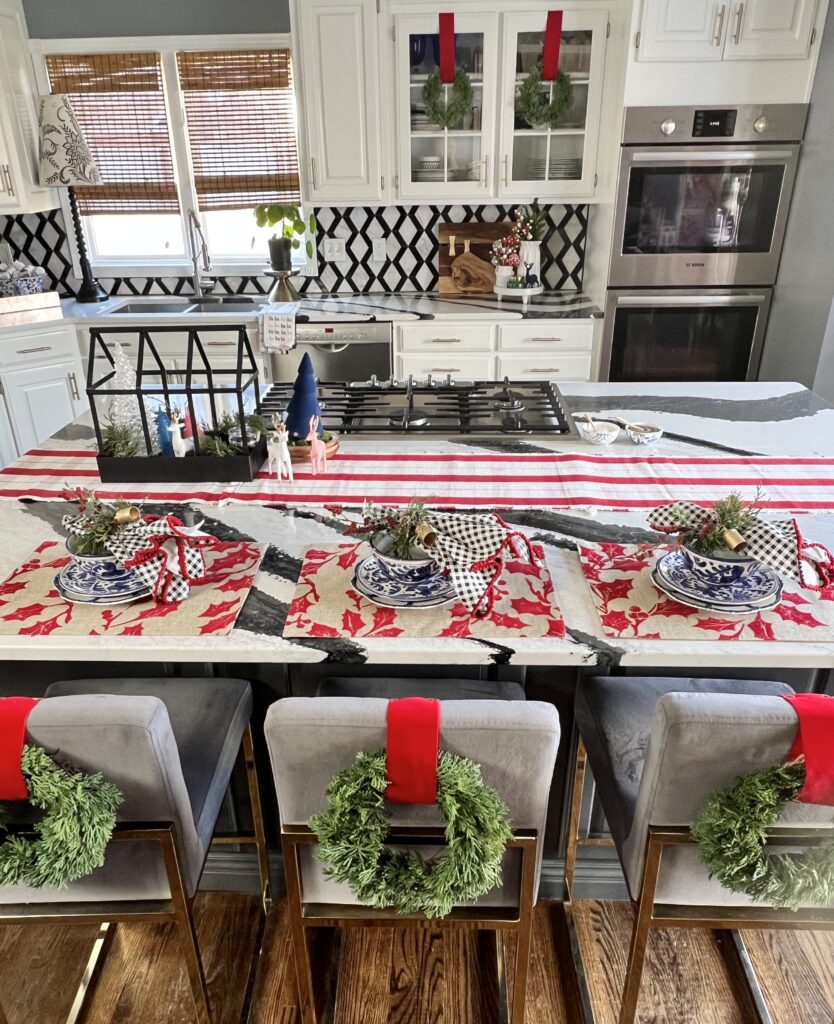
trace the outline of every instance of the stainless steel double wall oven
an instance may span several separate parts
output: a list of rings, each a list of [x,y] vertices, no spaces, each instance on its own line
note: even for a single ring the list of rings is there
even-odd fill
[[[614,381],[676,380],[681,381],[743,380],[756,378],[773,286],[776,279],[807,112],[807,106],[788,104],[729,108],[629,108],[625,115],[600,377]]]

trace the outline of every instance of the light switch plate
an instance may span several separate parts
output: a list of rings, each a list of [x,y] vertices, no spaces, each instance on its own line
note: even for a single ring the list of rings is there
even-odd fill
[[[328,262],[342,262],[346,260],[345,238],[327,237],[324,241],[324,259]]]
[[[385,238],[374,238],[372,248],[372,258],[374,262],[381,263],[387,261],[387,246]]]

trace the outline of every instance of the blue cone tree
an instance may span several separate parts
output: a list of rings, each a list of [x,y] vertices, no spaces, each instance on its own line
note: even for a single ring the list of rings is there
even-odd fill
[[[300,363],[297,376],[293,389],[293,394],[287,409],[286,428],[291,437],[306,437],[310,428],[310,419],[315,416],[319,417],[319,433],[323,430],[321,409],[318,399],[317,383],[312,362],[308,353],[304,353]]]

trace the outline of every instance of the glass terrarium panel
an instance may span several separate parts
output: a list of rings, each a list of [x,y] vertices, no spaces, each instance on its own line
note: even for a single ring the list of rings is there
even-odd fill
[[[590,70],[592,39],[592,32],[588,30],[580,31],[563,31],[561,40],[559,66],[559,70],[572,75],[587,76]],[[522,76],[528,74],[541,59],[544,42],[544,30],[537,32],[523,32],[518,34],[516,50],[516,74]]]
[[[484,170],[482,158],[481,136],[454,136],[448,139],[447,160],[447,181],[480,181],[483,177]]]
[[[440,47],[438,33],[409,33],[409,61],[412,78],[426,76],[438,68]],[[480,76],[483,71],[484,33],[455,33],[455,55],[456,65],[463,68],[471,76]]]

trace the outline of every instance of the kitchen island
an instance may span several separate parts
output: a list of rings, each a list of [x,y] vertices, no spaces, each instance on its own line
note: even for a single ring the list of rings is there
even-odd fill
[[[285,499],[235,501],[233,496],[218,503],[184,500],[207,530],[223,539],[250,539],[270,545],[256,582],[231,634],[220,638],[0,636],[0,657],[6,659],[134,662],[303,663],[332,662],[404,665],[432,662],[441,665],[653,666],[829,669],[834,665],[834,643],[743,639],[729,643],[719,635],[697,640],[606,638],[576,553],[582,543],[651,544],[658,540],[645,521],[648,508],[557,507],[514,499],[510,493],[494,500],[506,522],[542,546],[566,625],[566,638],[483,639],[383,637],[286,639],[282,634],[306,548],[339,543],[344,525],[319,503],[296,502],[291,491],[303,486],[298,482],[287,489]],[[737,467],[744,497],[753,497],[757,469],[747,466],[752,456],[826,459],[834,456],[834,408],[799,385],[776,383],[741,384],[573,385],[564,398],[569,410],[658,422],[670,433],[651,449],[633,446],[623,436],[600,457],[597,490],[622,492],[622,481],[606,484],[606,469],[615,460],[665,459],[670,465],[708,458],[710,465]],[[415,435],[345,438],[342,454],[407,455],[423,459],[420,474],[398,485],[403,494],[431,494],[432,456],[448,459],[504,455],[503,470],[511,476],[520,460],[555,455],[595,457],[601,453],[574,436],[467,436],[443,438]],[[65,536],[59,522],[69,506],[57,500],[0,500],[0,579],[4,578],[42,542]],[[834,548],[834,517],[819,514],[803,518],[806,537]],[[53,443],[74,450],[93,447],[91,427],[81,420],[60,432]],[[0,474],[0,498],[17,493],[14,486],[26,480],[10,466]],[[347,505],[361,504],[361,496],[341,499]],[[71,483],[95,486],[82,476]]]

